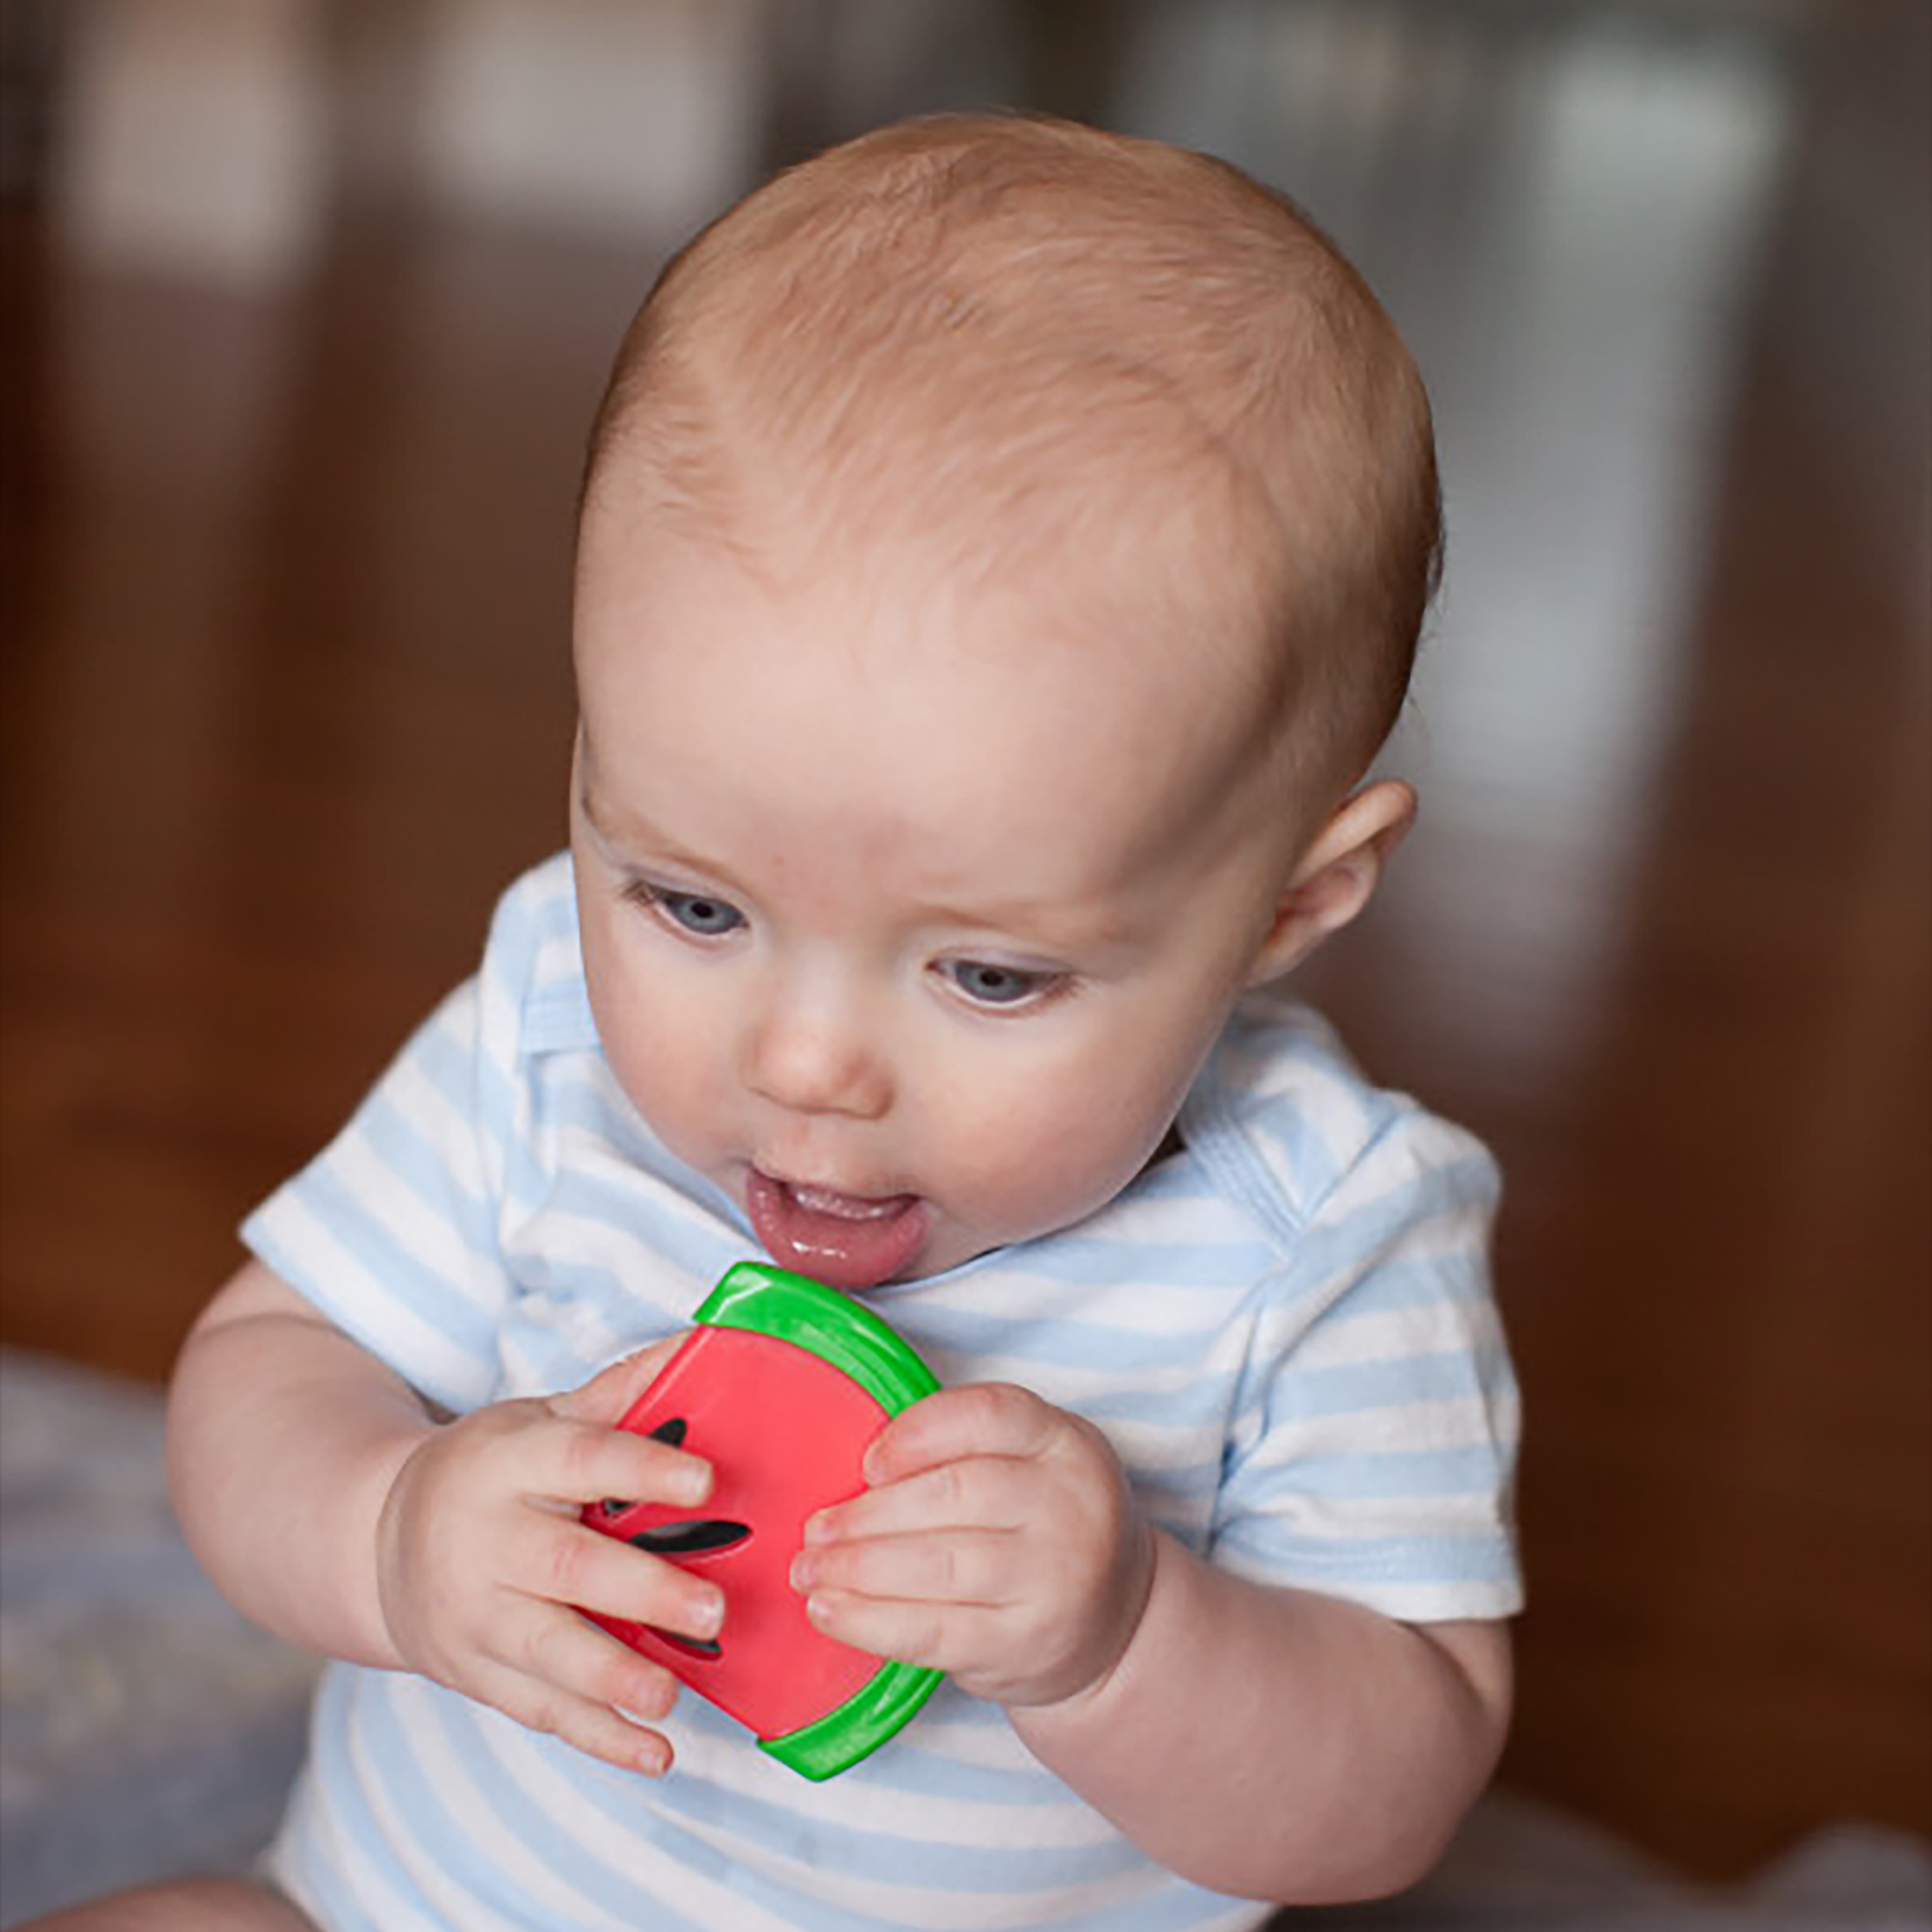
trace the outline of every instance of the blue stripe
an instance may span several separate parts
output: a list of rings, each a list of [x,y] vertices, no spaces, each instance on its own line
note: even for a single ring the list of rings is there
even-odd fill
[[[1509,1585],[1517,1579],[1514,1547],[1504,1532],[1461,1536],[1397,1535],[1364,1538],[1327,1538],[1285,1533],[1278,1520],[1245,1515],[1234,1520],[1215,1534],[1215,1551],[1233,1550],[1287,1580],[1397,1584],[1428,1588],[1450,1584]]]
[[[1233,1412],[1234,1377],[1197,1372],[1191,1380],[1179,1388],[1126,1389],[1081,1394],[1077,1406],[1081,1414],[1096,1422],[1157,1432],[1179,1440],[1206,1426],[1218,1429],[1223,1419]],[[1164,1467],[1160,1472],[1164,1481],[1174,1473]]]
[[[1293,1257],[1293,1280],[1317,1287],[1335,1275],[1363,1275],[1380,1258],[1406,1244],[1427,1243],[1451,1232],[1460,1216],[1471,1218],[1485,1225],[1492,1201],[1486,1183],[1491,1172],[1486,1161],[1471,1160],[1423,1174],[1409,1183],[1335,1215],[1306,1233]],[[1465,1266],[1477,1258],[1462,1256]]]
[[[455,1412],[463,1412],[489,1399],[497,1380],[497,1360],[453,1347],[458,1361],[424,1359],[389,1332],[388,1310],[380,1300],[347,1297],[335,1276],[313,1265],[313,1255],[283,1239],[284,1227],[275,1217],[273,1200],[244,1223],[241,1232],[244,1244],[265,1264],[361,1346],[429,1398]]]
[[[1027,1316],[985,1315],[966,1308],[908,1308],[899,1325],[910,1339],[972,1355],[1075,1368],[1083,1371],[1161,1379],[1186,1369],[1191,1359],[1213,1346],[1226,1329],[1231,1310],[1212,1304],[1200,1312],[1208,1319],[1196,1325],[1156,1332],[1114,1327],[1049,1309]],[[1197,1378],[1227,1387],[1233,1382],[1231,1371],[1197,1371]]]
[[[387,1225],[361,1204],[332,1168],[326,1165],[310,1174],[305,1191],[305,1206],[365,1271],[384,1298],[407,1308],[476,1362],[494,1362],[497,1321],[500,1311],[466,1296],[455,1284],[459,1272],[467,1278],[470,1264],[481,1264],[484,1273],[497,1265],[493,1255],[464,1246],[458,1255],[458,1238],[452,1238],[448,1273],[417,1260],[402,1248]],[[329,1282],[316,1281],[317,1298],[327,1302],[332,1295]]]
[[[1315,1329],[1331,1335],[1349,1324],[1371,1318],[1451,1311],[1487,1328],[1493,1326],[1487,1313],[1491,1299],[1489,1273],[1480,1259],[1461,1253],[1395,1255],[1378,1263],[1375,1271],[1349,1284],[1347,1291],[1321,1314]]]
[[[677,1203],[673,1214],[666,1214],[663,1200],[639,1184],[577,1173],[557,1175],[547,1203],[552,1209],[572,1219],[613,1230],[628,1241],[656,1252],[676,1270],[708,1289],[723,1268],[752,1247],[749,1232],[741,1237],[687,1196]],[[561,1264],[555,1274],[536,1273],[532,1279],[565,1279],[567,1273]]]
[[[364,1151],[377,1157],[391,1178],[420,1203],[432,1224],[440,1219],[450,1223],[468,1253],[493,1254],[495,1243],[493,1216],[489,1202],[460,1179],[440,1150],[425,1137],[418,1123],[400,1109],[388,1091],[372,1094],[358,1118],[358,1136]]]
[[[1392,1451],[1343,1456],[1296,1458],[1284,1471],[1285,1479],[1299,1495],[1335,1500],[1357,1500],[1491,1495],[1497,1492],[1499,1471],[1507,1467],[1509,1458],[1493,1444],[1456,1449]]]
[[[1078,1229],[1005,1251],[999,1258],[1002,1271],[1053,1283],[1073,1283],[1102,1293],[1104,1286],[1125,1282],[1151,1282],[1165,1289],[1212,1289],[1245,1293],[1257,1277],[1280,1265],[1280,1249],[1250,1236],[1218,1241],[1196,1237],[1165,1242],[1108,1233],[1105,1213]]]
[[[477,1078],[479,1065],[483,1064],[474,1037],[467,1037],[457,1029],[449,1002],[437,1017],[420,1030],[403,1056],[413,1065],[458,1119],[480,1128],[483,1123],[477,1104]],[[477,1023],[472,997],[472,1029]]]
[[[1429,1353],[1322,1368],[1284,1371],[1274,1378],[1264,1397],[1267,1426],[1273,1428],[1318,1418],[1403,1408],[1421,1403],[1446,1402],[1483,1396],[1484,1385],[1476,1365],[1465,1351]]]
[[[558,852],[523,874],[501,897],[491,923],[486,959],[491,965],[500,965],[511,992],[518,997],[530,982],[541,952],[554,940],[578,937],[578,922],[574,879],[567,852]]]
[[[528,1058],[565,1053],[579,1053],[597,1049],[600,1043],[585,985],[581,977],[560,980],[548,990],[532,992],[524,1005],[518,1048],[520,1057]]]
[[[682,1164],[674,1162],[646,1125],[622,1097],[600,1056],[561,1055],[528,1079],[533,1124],[542,1129],[572,1129],[623,1151],[639,1164],[654,1172],[689,1174]]]

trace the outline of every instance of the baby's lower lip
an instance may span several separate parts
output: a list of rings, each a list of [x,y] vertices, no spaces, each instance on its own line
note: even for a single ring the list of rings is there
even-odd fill
[[[747,1181],[747,1208],[759,1242],[779,1264],[847,1292],[874,1287],[905,1271],[924,1241],[930,1217],[922,1198],[909,1194],[881,1197],[853,1196],[806,1183],[789,1183],[753,1168]]]

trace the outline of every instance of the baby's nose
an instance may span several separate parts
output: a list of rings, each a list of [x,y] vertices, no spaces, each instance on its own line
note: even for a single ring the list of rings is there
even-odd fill
[[[750,1028],[745,1037],[743,1078],[754,1093],[788,1111],[878,1119],[891,1105],[893,1085],[888,1061],[858,1011],[824,1001],[782,995],[768,1004]]]

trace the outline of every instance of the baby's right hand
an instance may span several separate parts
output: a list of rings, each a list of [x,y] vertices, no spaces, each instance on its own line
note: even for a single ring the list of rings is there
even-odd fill
[[[383,1506],[377,1529],[377,1580],[387,1634],[405,1666],[620,1768],[659,1775],[670,1764],[669,1743],[647,1723],[668,1714],[679,1689],[673,1676],[590,1623],[576,1606],[705,1639],[717,1635],[724,1610],[722,1592],[677,1566],[582,1525],[582,1506],[611,1495],[699,1506],[712,1488],[711,1466],[696,1456],[613,1427],[676,1345],[668,1342],[619,1363],[570,1395],[497,1403],[440,1427],[402,1464]]]

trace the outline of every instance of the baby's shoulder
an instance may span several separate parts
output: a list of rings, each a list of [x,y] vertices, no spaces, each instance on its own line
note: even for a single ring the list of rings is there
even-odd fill
[[[1496,1189],[1493,1163],[1476,1136],[1427,1108],[1409,1094],[1378,1085],[1365,1074],[1329,1021],[1306,1005],[1271,988],[1244,999],[1231,1019],[1182,1115],[1182,1134],[1281,1241],[1297,1242],[1313,1222],[1341,1210],[1351,1201],[1443,1181],[1488,1196]]]

